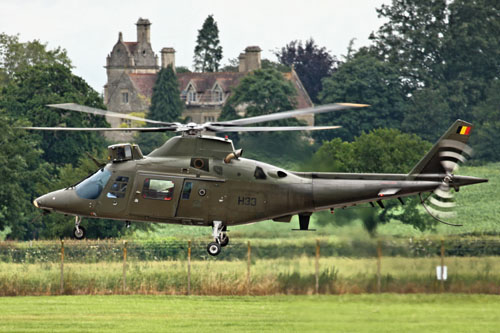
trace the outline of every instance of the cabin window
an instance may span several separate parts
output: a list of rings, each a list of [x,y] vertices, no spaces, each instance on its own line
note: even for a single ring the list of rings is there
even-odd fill
[[[143,198],[148,199],[152,199],[168,201],[172,200],[173,196],[174,188],[174,184],[172,181],[156,179],[150,179],[145,179],[142,194],[143,192]]]
[[[107,197],[110,198],[124,198],[126,193],[128,181],[129,181],[129,177],[118,176],[115,180],[115,181],[111,187],[109,192],[107,193]]]
[[[105,169],[101,169],[95,173],[91,176],[79,183],[76,187],[76,192],[79,197],[92,200],[97,199],[101,193],[108,181],[111,176],[111,172]]]
[[[184,185],[183,192],[182,190],[182,194],[181,198],[186,200],[190,198],[190,196],[192,189],[192,182],[186,182]]]

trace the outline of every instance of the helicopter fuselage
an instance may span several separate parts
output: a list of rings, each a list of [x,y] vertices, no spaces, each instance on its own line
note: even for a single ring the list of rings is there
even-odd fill
[[[291,172],[275,166],[249,159],[235,157],[233,144],[230,140],[213,137],[196,137],[184,136],[173,138],[145,158],[140,154],[132,154],[133,146],[128,153],[119,151],[119,159],[110,152],[110,162],[93,175],[76,185],[47,194],[35,200],[37,207],[71,215],[132,221],[155,222],[207,226],[212,226],[215,221],[221,221],[226,226],[242,224],[271,219],[288,223],[293,215],[308,215],[319,210],[350,206],[366,202],[373,202],[391,198],[402,197],[433,190],[442,182],[443,175],[369,174],[325,173],[309,173]],[[478,178],[455,176],[456,187],[477,182]],[[127,145],[112,148],[123,148]]]

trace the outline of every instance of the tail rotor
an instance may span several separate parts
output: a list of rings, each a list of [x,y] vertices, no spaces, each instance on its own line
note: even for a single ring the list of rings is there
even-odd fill
[[[425,200],[420,199],[424,207],[433,218],[442,223],[455,226],[462,226],[459,224],[453,224],[442,220],[456,217],[456,213],[454,211],[456,204],[453,193],[458,192],[458,187],[454,187],[454,174],[458,169],[460,164],[466,163],[467,158],[472,157],[472,149],[465,143],[455,140],[451,140],[441,140],[439,147],[439,153],[440,163],[445,172],[442,182]],[[429,201],[427,206],[425,201]],[[454,188],[454,192],[451,191]]]

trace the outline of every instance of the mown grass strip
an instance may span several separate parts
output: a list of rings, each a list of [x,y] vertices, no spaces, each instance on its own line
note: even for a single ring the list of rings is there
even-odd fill
[[[0,299],[0,332],[40,332],[109,331],[132,332],[142,331],[157,332],[188,332],[195,331],[206,332],[216,330],[254,332],[261,331],[340,332],[498,332],[500,325],[500,297],[483,295],[406,295],[383,294],[379,295],[309,296],[249,297],[110,296],[13,297]]]

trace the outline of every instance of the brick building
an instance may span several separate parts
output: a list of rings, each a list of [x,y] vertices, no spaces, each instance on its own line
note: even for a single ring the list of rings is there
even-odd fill
[[[175,50],[171,48],[164,48],[160,51],[161,57],[161,64],[151,45],[150,38],[151,24],[149,20],[140,18],[137,22],[137,42],[125,42],[120,31],[118,40],[106,60],[107,81],[104,92],[104,100],[108,110],[121,113],[146,112],[150,105],[154,83],[160,68],[172,65],[175,69]],[[241,79],[251,71],[261,68],[261,49],[257,46],[249,46],[239,56],[239,67],[237,72],[177,73],[181,97],[186,106],[183,116],[197,123],[217,120],[220,115],[224,103],[231,94],[232,89],[238,85]],[[296,99],[298,109],[312,106],[312,102],[293,68],[291,72],[283,73],[284,77],[293,84],[297,92]],[[125,140],[131,137],[129,133],[112,133],[112,138],[116,140]],[[108,118],[108,122],[114,127],[120,126],[120,119]],[[315,122],[313,115],[308,115],[301,118],[311,125]]]

